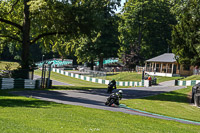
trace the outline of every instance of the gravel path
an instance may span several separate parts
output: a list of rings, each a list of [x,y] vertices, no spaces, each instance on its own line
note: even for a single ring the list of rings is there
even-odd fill
[[[66,104],[77,105],[86,107],[100,109],[118,112],[122,112],[130,114],[144,116],[156,118],[161,119],[177,121],[182,123],[200,125],[199,123],[192,122],[190,121],[186,121],[178,119],[169,118],[161,116],[154,115],[146,113],[143,113],[136,111],[128,109],[112,107],[105,106],[104,104],[109,94],[106,93],[106,89],[98,89],[94,90],[63,90],[47,91],[43,90],[31,91],[18,91],[12,92],[13,94],[18,95],[29,97],[31,96],[31,97],[47,101],[51,101],[59,103]],[[182,88],[184,87],[180,86],[172,87],[160,86],[156,86],[152,87],[140,87],[128,88],[122,89],[124,93],[123,94],[123,98],[126,99],[131,99],[154,95],[175,90]]]

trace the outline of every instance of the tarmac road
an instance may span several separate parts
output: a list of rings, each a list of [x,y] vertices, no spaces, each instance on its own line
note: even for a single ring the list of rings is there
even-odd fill
[[[86,107],[100,109],[118,112],[128,113],[129,114],[138,115],[156,118],[161,119],[177,121],[182,123],[200,125],[200,123],[190,122],[192,121],[187,121],[160,116],[150,114],[146,113],[142,113],[137,111],[132,110],[123,108],[109,107],[104,105],[105,102],[109,94],[106,93],[106,89],[96,89],[94,90],[60,90],[48,91],[44,90],[28,91],[18,91],[12,92],[12,94],[24,96],[28,97],[32,96],[31,97],[47,101],[51,101],[59,103],[66,104],[77,105]],[[154,95],[179,89],[184,88],[183,86],[173,86],[169,87],[165,86],[154,86],[152,87],[142,87],[126,88],[122,89],[123,91],[123,99],[131,99],[144,97]]]
[[[63,85],[61,86],[65,85],[68,86],[74,86],[72,84],[64,83],[59,81],[53,80],[52,81],[52,85]],[[41,77],[42,76],[34,75],[34,79],[40,79]]]

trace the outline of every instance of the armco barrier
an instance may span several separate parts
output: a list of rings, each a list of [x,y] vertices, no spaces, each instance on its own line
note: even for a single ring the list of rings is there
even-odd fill
[[[94,78],[85,76],[78,74],[71,73],[66,71],[54,68],[53,67],[53,72],[60,73],[60,74],[72,77],[79,79],[88,81],[102,84],[109,84],[110,81],[108,80]],[[145,83],[148,83],[143,80],[141,82],[129,81],[118,81],[115,83],[119,86],[144,86],[148,87],[149,83],[147,86]]]
[[[188,81],[175,80],[175,85],[178,86],[193,86],[198,83],[200,82],[200,80],[186,80]]]
[[[40,88],[40,80],[36,80],[22,79],[5,78],[4,78],[0,79],[0,89],[11,89],[16,88],[14,89],[21,88],[28,88],[33,89]]]

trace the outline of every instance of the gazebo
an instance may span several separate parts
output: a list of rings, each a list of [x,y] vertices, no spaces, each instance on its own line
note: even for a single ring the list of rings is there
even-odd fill
[[[169,77],[178,76],[188,76],[193,74],[193,66],[189,67],[183,67],[182,65],[178,64],[173,53],[165,53],[161,55],[145,61],[145,73],[149,74],[150,75],[165,76]]]

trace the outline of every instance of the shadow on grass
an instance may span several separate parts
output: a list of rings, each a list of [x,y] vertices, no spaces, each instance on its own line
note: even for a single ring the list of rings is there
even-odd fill
[[[0,99],[0,107],[23,107],[38,108],[48,108],[48,107],[50,104],[50,102],[35,100],[24,100],[20,99],[22,100],[18,99]]]
[[[30,97],[31,98],[26,98],[14,95],[8,92],[11,92],[6,90],[4,91],[5,90],[0,90],[0,107],[24,107],[39,108],[49,108],[47,107],[51,104],[55,104],[54,103],[45,101],[37,100],[38,99],[33,99]]]
[[[145,97],[141,99],[152,100],[167,101],[174,102],[187,103],[189,102],[188,95],[183,93],[180,93],[173,91],[172,92],[164,93],[158,95],[146,97]]]
[[[113,73],[115,74],[106,74],[106,76],[109,76],[118,75],[118,73]]]

